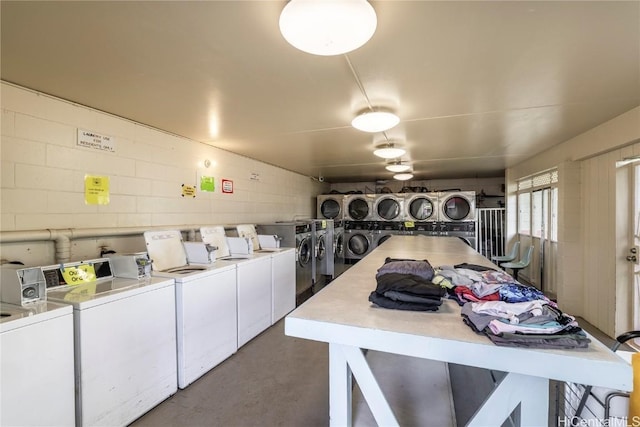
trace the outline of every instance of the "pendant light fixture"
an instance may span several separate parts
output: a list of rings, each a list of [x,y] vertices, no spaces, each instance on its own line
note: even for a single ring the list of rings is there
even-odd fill
[[[385,167],[385,169],[391,172],[399,173],[401,172],[405,172],[411,169],[410,165],[406,163],[404,163],[400,160],[395,160],[387,163]]]
[[[279,21],[280,30],[285,40],[298,49],[308,53],[324,56],[340,55],[354,50],[362,46],[373,36],[377,26],[377,17],[375,11],[369,2],[365,0],[290,0],[286,5],[281,13]]]
[[[352,120],[352,126],[357,129],[362,131],[374,133],[377,132],[382,132],[392,128],[400,122],[400,118],[390,110],[379,108],[363,111]]]
[[[402,181],[405,181],[413,178],[414,175],[411,173],[398,173],[393,176],[394,179]]]
[[[386,159],[392,159],[397,158],[402,156],[407,152],[404,148],[396,147],[394,141],[390,141],[377,145],[375,150],[374,150],[373,154],[379,157]]]

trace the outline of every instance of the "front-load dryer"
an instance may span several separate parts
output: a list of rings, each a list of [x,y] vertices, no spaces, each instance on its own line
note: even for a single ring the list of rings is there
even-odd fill
[[[402,221],[404,218],[404,194],[382,194],[375,197],[374,208],[374,220],[379,221]]]
[[[438,193],[411,193],[405,195],[405,220],[409,221],[430,222],[438,221],[439,201]]]
[[[345,196],[344,202],[345,210],[345,219],[349,221],[370,221],[374,219],[373,206],[375,198],[375,195],[363,194],[356,194]]]
[[[439,193],[439,221],[443,222],[458,221],[475,221],[476,217],[476,213],[475,192],[471,191],[467,191],[465,192],[443,192]]]
[[[177,391],[176,336],[176,297],[174,280],[169,278],[149,277],[138,279],[113,277],[111,264],[109,258],[81,261],[42,267],[47,286],[47,299],[59,303],[69,304],[73,307],[75,351],[76,411],[76,426],[127,425],[147,412]]]
[[[23,306],[0,303],[0,370],[2,378],[0,385],[0,426],[73,426],[75,422],[74,361],[74,330],[72,306],[42,301]]]
[[[332,194],[330,195],[321,195],[317,196],[317,218],[322,219],[342,220],[344,215],[344,209],[343,204],[345,196],[340,194]]]

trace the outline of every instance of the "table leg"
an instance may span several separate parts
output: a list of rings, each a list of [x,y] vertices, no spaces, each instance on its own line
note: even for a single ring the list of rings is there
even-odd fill
[[[344,354],[340,345],[329,343],[329,380],[330,426],[352,426],[352,374]]]
[[[518,374],[509,373],[497,386],[466,426],[475,426],[500,425],[507,419],[516,407],[520,404],[521,426],[528,426],[537,427],[547,425],[548,421],[549,400],[548,379]]]
[[[361,349],[356,347],[336,344],[330,344],[330,420],[332,426],[350,426],[352,422],[352,412],[351,375],[355,376],[359,387],[378,425],[385,426],[395,426],[399,425],[372,372]]]

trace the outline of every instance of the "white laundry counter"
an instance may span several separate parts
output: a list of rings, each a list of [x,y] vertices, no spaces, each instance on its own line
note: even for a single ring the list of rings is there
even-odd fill
[[[416,312],[376,308],[367,299],[376,286],[375,273],[387,257],[397,258],[426,259],[434,266],[459,264],[463,262],[493,266],[488,260],[456,238],[420,236],[394,236],[286,317],[285,330],[286,335],[329,343],[330,374],[330,425],[352,425],[351,379],[354,375],[378,425],[399,425],[392,409],[387,402],[361,349],[368,349],[401,355],[501,371],[508,373],[468,424],[475,426],[500,425],[521,402],[521,425],[547,425],[549,407],[549,379],[587,384],[623,390],[632,389],[632,376],[631,367],[601,343],[593,338],[588,348],[572,350],[539,350],[496,346],[487,337],[474,333],[462,320],[459,306],[452,300],[445,300],[438,312]]]

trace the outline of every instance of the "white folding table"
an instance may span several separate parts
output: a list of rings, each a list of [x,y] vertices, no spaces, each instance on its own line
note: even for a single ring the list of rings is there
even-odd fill
[[[378,424],[386,426],[398,425],[396,418],[366,360],[362,349],[368,349],[507,372],[506,376],[496,387],[470,421],[469,426],[501,425],[520,403],[522,426],[542,426],[548,423],[550,379],[625,390],[632,389],[632,367],[594,338],[588,348],[571,350],[550,350],[517,348],[496,346],[487,337],[474,333],[462,320],[459,307],[453,300],[445,300],[438,312],[414,312],[373,307],[367,297],[376,287],[375,273],[387,257],[415,259],[426,259],[434,266],[459,264],[463,262],[493,266],[488,260],[456,238],[420,236],[394,236],[331,283],[324,289],[285,318],[285,333],[291,336],[329,343],[330,407],[330,422],[332,426],[346,426],[352,423],[351,381],[355,378]]]

